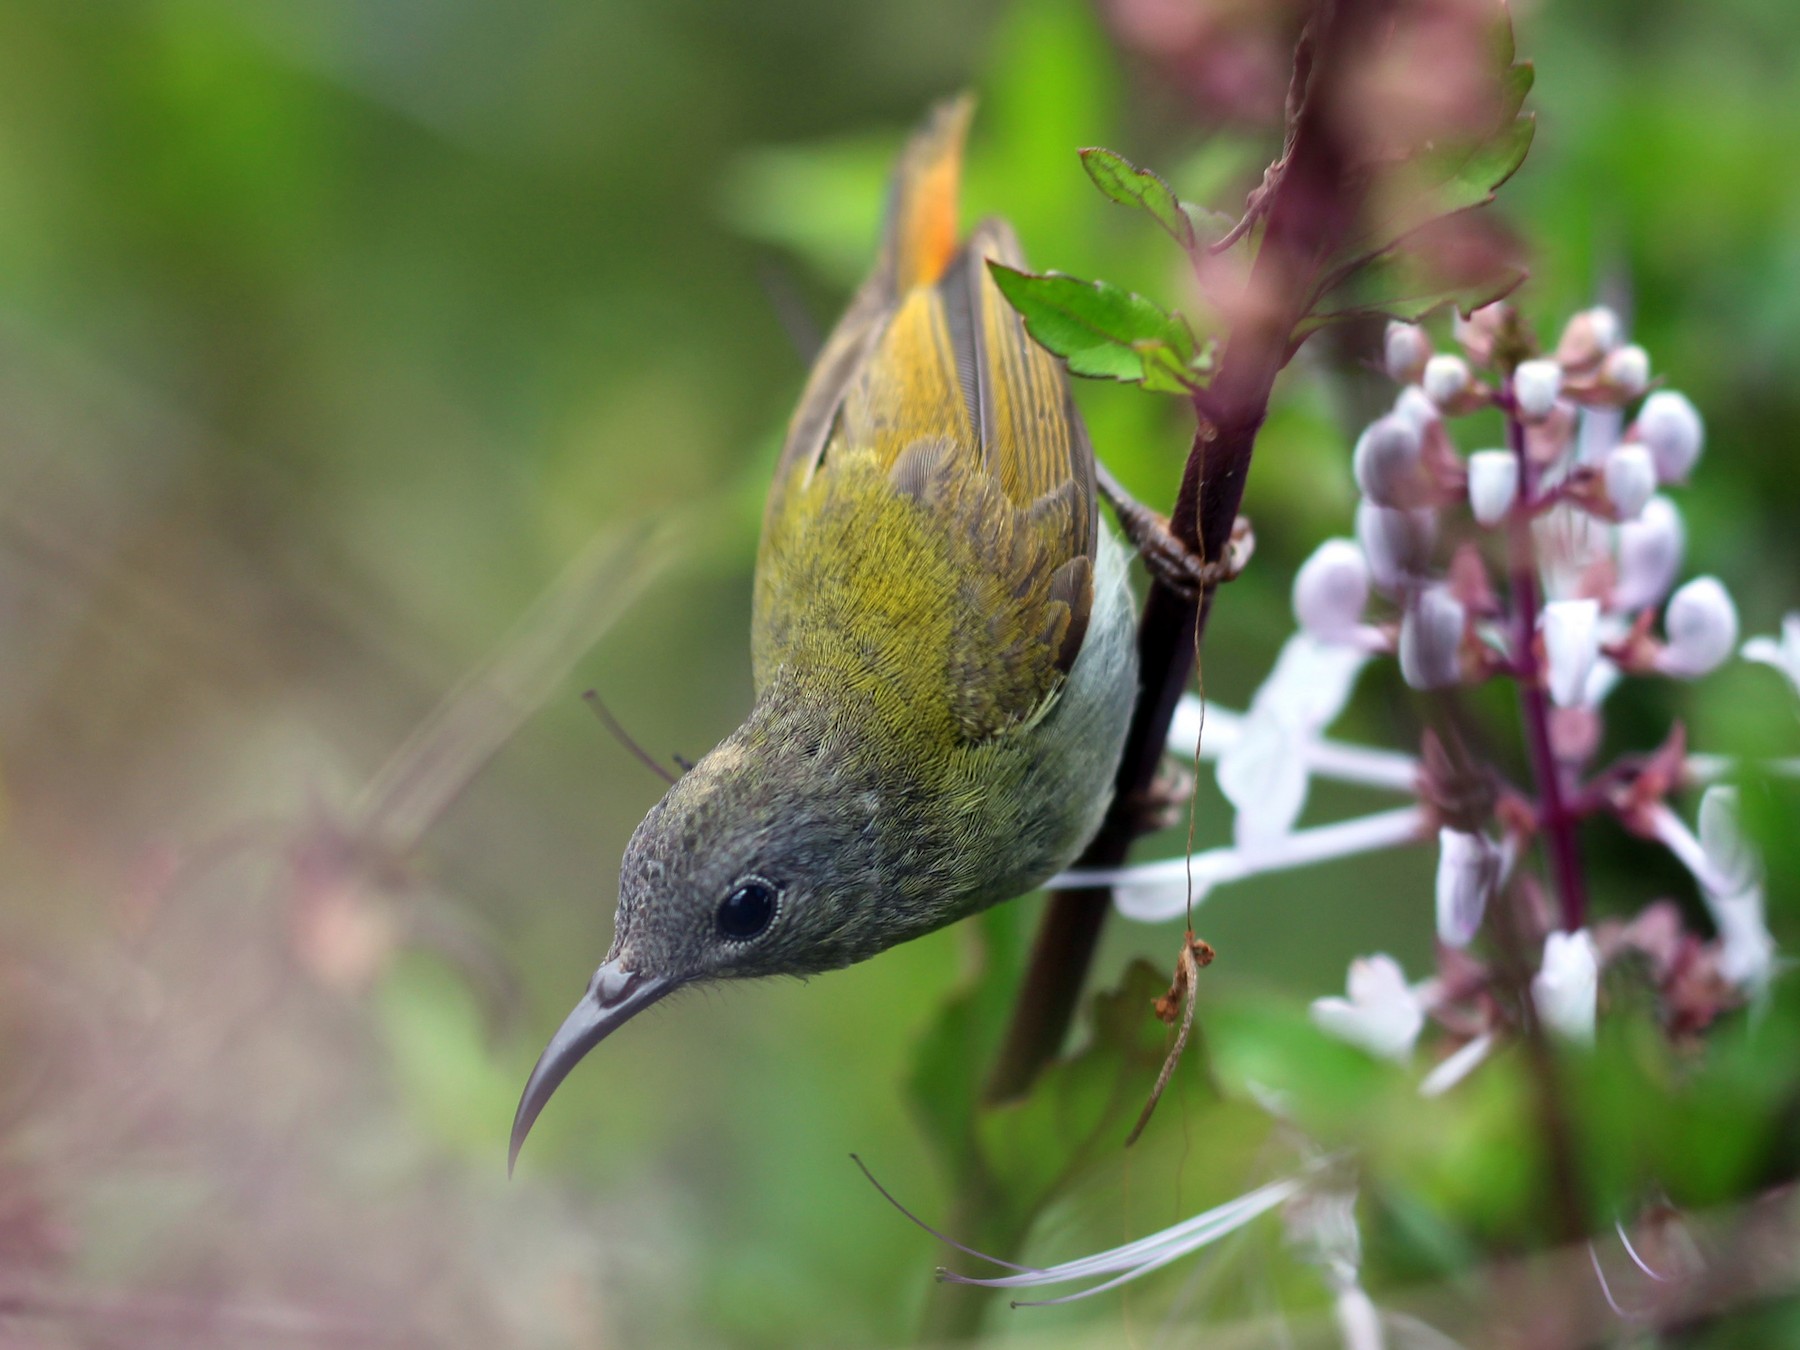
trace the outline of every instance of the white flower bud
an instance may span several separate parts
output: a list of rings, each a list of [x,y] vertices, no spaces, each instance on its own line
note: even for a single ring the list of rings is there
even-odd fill
[[[1473,452],[1469,458],[1467,472],[1469,501],[1474,518],[1483,526],[1493,527],[1505,519],[1517,499],[1520,479],[1518,457],[1509,450],[1492,449]]]
[[[1398,652],[1402,676],[1410,687],[1423,690],[1443,688],[1456,684],[1461,678],[1461,648],[1466,622],[1465,608],[1444,585],[1434,585],[1421,590],[1408,606],[1403,616],[1399,637]]]
[[[1423,329],[1416,325],[1393,321],[1387,326],[1384,343],[1384,365],[1388,376],[1400,384],[1410,384],[1418,379],[1432,354],[1432,344]]]
[[[1422,443],[1419,429],[1403,416],[1390,414],[1376,420],[1358,438],[1353,455],[1353,472],[1360,490],[1369,499],[1382,506],[1403,507],[1417,505],[1427,486],[1420,467]]]
[[[1432,425],[1441,421],[1441,412],[1418,384],[1411,384],[1402,390],[1396,399],[1392,412],[1412,423],[1422,437]]]
[[[1622,327],[1616,314],[1609,306],[1593,306],[1584,313],[1589,325],[1593,343],[1601,352],[1609,352],[1616,348],[1622,336]]]
[[[1739,621],[1734,602],[1725,587],[1715,577],[1703,576],[1684,584],[1670,599],[1664,614],[1665,646],[1656,663],[1661,672],[1681,678],[1697,678],[1711,672],[1731,656],[1737,644]]]
[[[1560,932],[1551,933],[1545,943],[1542,966],[1532,983],[1533,1002],[1541,1022],[1553,1033],[1578,1044],[1589,1045],[1594,1040],[1599,970],[1598,952],[1589,931],[1582,929],[1574,933]]]
[[[1646,447],[1635,442],[1616,446],[1606,457],[1603,472],[1607,496],[1619,520],[1632,520],[1637,518],[1655,491],[1657,476],[1654,460]]]
[[[1650,376],[1650,364],[1648,354],[1642,346],[1633,344],[1611,352],[1607,357],[1602,368],[1603,381],[1626,398],[1635,398],[1647,388]]]
[[[1370,580],[1368,563],[1361,548],[1351,540],[1341,538],[1324,541],[1297,571],[1292,593],[1293,610],[1302,629],[1325,642],[1348,641],[1356,631],[1369,598]]]
[[[1535,422],[1547,417],[1554,407],[1561,388],[1562,371],[1555,361],[1544,359],[1522,361],[1514,371],[1513,380],[1514,401],[1522,419]]]
[[[1648,397],[1640,409],[1635,424],[1635,438],[1648,447],[1655,461],[1660,481],[1666,484],[1684,481],[1701,453],[1704,440],[1703,422],[1696,408],[1683,394],[1670,390],[1658,390]]]
[[[1453,948],[1467,947],[1479,928],[1487,903],[1499,879],[1501,861],[1499,848],[1484,835],[1469,833],[1445,827],[1439,830],[1440,854],[1436,876],[1436,922],[1439,941]]]
[[[1423,392],[1440,408],[1445,408],[1454,403],[1469,387],[1471,380],[1471,371],[1466,359],[1452,354],[1441,354],[1430,357],[1425,366],[1422,381]]]
[[[1547,682],[1552,701],[1560,707],[1580,707],[1599,649],[1599,604],[1593,599],[1554,600],[1544,607],[1541,622],[1547,666]]]
[[[1379,506],[1365,499],[1358,503],[1355,517],[1357,538],[1362,546],[1374,584],[1385,592],[1392,593],[1402,589],[1409,580],[1423,572],[1428,565],[1437,534],[1437,514],[1430,509],[1396,510]]]
[[[1610,603],[1615,612],[1630,612],[1658,603],[1668,591],[1680,567],[1685,542],[1683,525],[1678,511],[1669,499],[1658,495],[1646,503],[1637,520],[1624,522],[1617,530],[1616,580]]]

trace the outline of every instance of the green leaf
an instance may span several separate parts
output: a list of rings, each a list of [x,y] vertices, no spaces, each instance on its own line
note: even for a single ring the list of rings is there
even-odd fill
[[[1501,108],[1497,121],[1503,126],[1518,117],[1525,99],[1535,83],[1535,71],[1532,63],[1524,62],[1508,67],[1501,79]]]
[[[1415,232],[1397,246],[1344,272],[1316,301],[1309,316],[1296,329],[1297,340],[1333,322],[1356,317],[1383,316],[1412,322],[1445,304],[1454,304],[1465,315],[1512,292],[1528,275],[1519,256],[1499,232],[1467,229],[1461,222],[1437,221]],[[1467,238],[1451,239],[1439,248],[1443,235],[1472,236],[1476,245],[1469,248]]]
[[[976,975],[947,999],[915,1049],[907,1092],[922,1127],[959,1184],[968,1184],[981,1168],[974,1152],[975,1121],[980,1109],[985,1079],[1003,1036],[1021,973],[1021,920],[1012,907],[998,906],[985,912],[967,926],[977,950]]]
[[[1211,358],[1197,349],[1195,338],[1182,316],[1165,311],[1153,302],[1105,281],[1089,281],[1053,272],[1038,276],[992,262],[988,265],[1002,293],[1022,317],[1033,339],[1065,361],[1071,374],[1137,383],[1159,391],[1187,392],[1203,386]]]
[[[1115,152],[1101,147],[1090,147],[1079,151],[1084,168],[1100,191],[1114,202],[1142,209],[1153,217],[1184,249],[1193,250],[1197,243],[1193,226],[1183,204],[1165,181],[1154,172],[1139,167]]]
[[[1122,1154],[1124,1140],[1153,1087],[1165,1057],[1168,1031],[1152,1014],[1153,1001],[1167,990],[1167,978],[1140,960],[1128,968],[1118,989],[1096,996],[1091,1006],[1091,1039],[1080,1052],[1047,1068],[1026,1100],[983,1112],[977,1122],[982,1155],[1009,1210],[1022,1215],[1033,1213],[1102,1154]]]
[[[1529,114],[1514,118],[1492,136],[1465,153],[1457,167],[1446,177],[1434,196],[1435,215],[1445,215],[1491,202],[1497,189],[1513,175],[1524,161],[1535,134],[1535,115]]]
[[[1190,394],[1212,370],[1214,345],[1210,340],[1199,353],[1184,362],[1178,352],[1168,344],[1159,340],[1146,340],[1135,345],[1143,367],[1142,387],[1149,391],[1177,394]]]

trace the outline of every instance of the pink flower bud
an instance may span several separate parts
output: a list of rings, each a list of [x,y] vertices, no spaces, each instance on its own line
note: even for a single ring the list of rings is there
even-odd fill
[[[1631,520],[1637,518],[1655,491],[1657,476],[1654,460],[1646,447],[1635,442],[1616,446],[1607,456],[1604,466],[1604,480],[1607,496],[1619,520]]]
[[[1296,573],[1291,600],[1298,623],[1305,631],[1325,642],[1342,642],[1353,638],[1368,601],[1370,588],[1369,566],[1362,550],[1351,540],[1338,538],[1322,543]]]
[[[1423,329],[1416,325],[1395,321],[1388,324],[1384,342],[1384,365],[1389,377],[1401,384],[1412,384],[1420,378],[1426,364],[1432,354],[1432,344]]]
[[[1455,948],[1467,947],[1479,928],[1487,903],[1499,879],[1501,858],[1499,848],[1485,836],[1444,827],[1439,832],[1440,851],[1435,890],[1437,931],[1440,942]]]
[[[1637,397],[1647,388],[1650,376],[1650,366],[1648,354],[1642,346],[1634,344],[1611,352],[1602,365],[1602,380],[1618,394],[1628,399]]]
[[[1513,386],[1515,404],[1522,419],[1535,422],[1546,418],[1554,407],[1561,388],[1562,371],[1555,361],[1542,359],[1522,361],[1514,371]]]
[[[1541,622],[1547,668],[1547,683],[1553,702],[1562,707],[1575,707],[1583,702],[1589,677],[1599,653],[1599,604],[1592,598],[1552,601],[1544,607]]]
[[[1685,481],[1702,450],[1704,438],[1703,422],[1696,408],[1683,394],[1669,390],[1658,390],[1648,397],[1640,409],[1633,430],[1633,438],[1648,446],[1656,464],[1659,480],[1665,484]]]
[[[1461,649],[1466,623],[1466,610],[1444,585],[1433,585],[1417,593],[1405,611],[1400,629],[1398,654],[1403,677],[1409,686],[1423,690],[1443,688],[1456,684],[1461,678]]]
[[[1353,455],[1353,472],[1360,489],[1367,498],[1383,506],[1406,507],[1419,505],[1429,487],[1421,469],[1422,440],[1419,429],[1402,415],[1390,414],[1376,420],[1359,437]]]
[[[1436,512],[1426,509],[1405,511],[1385,508],[1365,499],[1358,504],[1356,512],[1356,534],[1364,552],[1374,584],[1384,592],[1393,593],[1403,589],[1411,579],[1423,573],[1428,566],[1437,534]]]
[[[1517,457],[1509,450],[1492,449],[1474,452],[1468,459],[1468,492],[1472,513],[1477,522],[1486,527],[1493,527],[1505,519],[1517,499],[1520,475]]]
[[[1619,320],[1612,310],[1602,305],[1575,314],[1569,321],[1560,337],[1555,358],[1567,370],[1589,370],[1618,345],[1622,335]]]
[[[1656,661],[1659,671],[1680,678],[1697,678],[1713,671],[1733,654],[1737,642],[1739,623],[1735,605],[1725,587],[1715,578],[1706,575],[1688,582],[1672,595],[1664,613],[1666,645]]]
[[[1422,386],[1427,396],[1441,409],[1452,407],[1469,387],[1471,380],[1471,372],[1467,361],[1457,355],[1442,354],[1431,357],[1426,363],[1422,378]]]
[[[1656,495],[1647,502],[1636,520],[1624,522],[1617,530],[1616,581],[1609,605],[1614,611],[1629,612],[1658,603],[1668,591],[1680,567],[1686,540],[1679,512],[1668,498]]]

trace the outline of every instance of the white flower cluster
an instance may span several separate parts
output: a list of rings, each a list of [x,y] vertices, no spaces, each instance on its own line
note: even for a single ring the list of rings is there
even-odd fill
[[[1491,898],[1507,885],[1531,827],[1494,831],[1466,820],[1448,824],[1430,803],[1420,758],[1325,739],[1371,658],[1393,655],[1408,686],[1427,691],[1497,677],[1516,680],[1549,739],[1555,777],[1572,785],[1599,744],[1600,707],[1624,675],[1658,675],[1691,681],[1716,669],[1738,650],[1738,612],[1725,586],[1706,575],[1675,587],[1686,542],[1678,507],[1662,490],[1685,482],[1704,449],[1704,422],[1687,397],[1652,385],[1648,354],[1623,340],[1617,317],[1598,307],[1571,320],[1552,355],[1506,366],[1501,354],[1519,337],[1507,310],[1495,305],[1457,326],[1463,354],[1437,353],[1422,328],[1394,323],[1386,333],[1385,366],[1404,385],[1392,408],[1358,437],[1351,463],[1360,494],[1354,538],[1329,539],[1298,569],[1291,598],[1298,628],[1244,714],[1213,708],[1185,702],[1171,730],[1170,752],[1216,758],[1218,787],[1234,809],[1232,844],[1191,856],[1078,876],[1083,883],[1112,885],[1122,914],[1155,922],[1178,916],[1224,882],[1437,837],[1435,932],[1442,949],[1456,952],[1476,939]],[[1630,823],[1668,845],[1693,871],[1717,932],[1714,960],[1723,979],[1751,997],[1765,988],[1778,963],[1764,917],[1761,874],[1735,826],[1735,795],[1715,787],[1703,801],[1697,838],[1659,797]],[[1352,962],[1347,996],[1316,1000],[1312,1015],[1321,1029],[1383,1058],[1406,1061],[1442,993],[1440,979],[1412,985],[1392,957],[1378,954]],[[1613,947],[1585,929],[1547,933],[1530,998],[1540,1026],[1576,1045],[1593,1041],[1600,970]],[[1298,829],[1315,775],[1402,793],[1411,803],[1350,821]],[[1506,418],[1507,446],[1462,455],[1446,429],[1449,419],[1492,407]],[[1742,656],[1774,666],[1800,691],[1800,612],[1774,637],[1745,642]],[[1485,1057],[1500,1027],[1471,1031],[1420,1085],[1429,1095],[1446,1089]],[[1719,776],[1721,764],[1701,755],[1677,764],[1662,792]]]

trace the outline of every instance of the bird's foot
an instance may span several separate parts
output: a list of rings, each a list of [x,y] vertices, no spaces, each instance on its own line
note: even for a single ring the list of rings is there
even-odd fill
[[[1248,518],[1237,517],[1223,558],[1210,561],[1193,550],[1171,530],[1168,519],[1134,499],[1102,464],[1097,466],[1097,486],[1112,508],[1129,540],[1157,581],[1186,600],[1192,601],[1208,590],[1237,577],[1247,565],[1254,551],[1254,534]]]
[[[1171,828],[1179,824],[1195,790],[1195,777],[1189,769],[1165,762],[1150,784],[1127,799],[1135,831],[1140,834],[1148,834]]]

